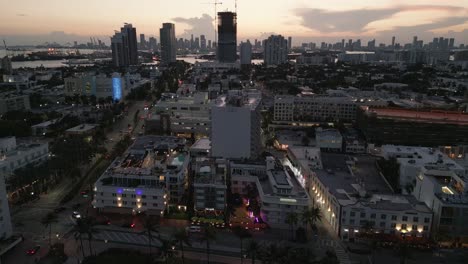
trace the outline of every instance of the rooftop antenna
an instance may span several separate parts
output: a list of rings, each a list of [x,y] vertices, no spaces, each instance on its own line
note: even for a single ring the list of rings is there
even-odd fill
[[[218,5],[222,5],[223,4],[222,2],[218,2],[218,0],[214,0],[214,2],[206,3],[201,3],[204,4],[210,4],[214,5],[214,13],[215,11],[214,18],[214,29],[215,27],[214,32],[215,36],[214,37],[214,42],[218,43],[217,42],[217,7]]]
[[[235,12],[237,15],[237,0],[235,0]]]

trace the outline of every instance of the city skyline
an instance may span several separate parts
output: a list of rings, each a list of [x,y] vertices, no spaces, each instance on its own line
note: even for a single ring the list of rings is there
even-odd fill
[[[368,3],[364,1],[352,1],[333,0],[322,3],[308,3],[304,1],[273,2],[259,1],[248,4],[238,1],[238,40],[266,38],[273,33],[292,36],[294,45],[298,45],[303,41],[335,41],[341,38],[360,38],[364,40],[377,38],[378,42],[389,43],[393,35],[397,35],[397,42],[403,43],[410,42],[414,34],[427,41],[436,36],[455,37],[459,43],[468,43],[468,5],[466,1],[454,0],[442,1],[438,0],[428,1],[415,0],[409,5],[402,1],[380,1],[376,3]],[[158,29],[162,23],[169,22],[176,24],[176,36],[187,38],[192,34],[197,35],[205,34],[208,39],[213,39],[214,31],[213,23],[214,7],[209,4],[177,0],[169,2],[152,2],[144,0],[140,1],[140,5],[122,7],[125,3],[119,0],[110,2],[106,1],[92,2],[87,0],[74,3],[65,3],[55,0],[46,0],[43,6],[49,7],[38,12],[32,1],[23,0],[15,3],[2,3],[5,21],[0,27],[0,36],[13,45],[30,44],[38,44],[46,41],[63,43],[75,40],[85,40],[92,36],[97,36],[109,44],[113,30],[125,22],[132,23],[137,29],[138,34],[143,33],[148,36],[158,36]],[[218,11],[234,10],[234,1],[224,1],[222,6],[218,6]],[[109,15],[101,16],[103,9]]]

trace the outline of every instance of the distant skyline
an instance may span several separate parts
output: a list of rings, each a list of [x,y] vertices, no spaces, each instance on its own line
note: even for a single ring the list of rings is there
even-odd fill
[[[468,0],[381,0],[377,1],[357,0],[338,0],[316,1],[296,0],[282,1],[260,0],[252,1],[238,0],[238,40],[253,39],[262,39],[273,33],[293,37],[293,44],[298,46],[302,42],[335,42],[343,38],[361,39],[364,46],[369,39],[377,38],[377,43],[390,43],[391,37],[395,34],[399,43],[410,43],[414,34],[427,42],[436,36],[455,37],[457,45],[461,43],[468,44]],[[158,30],[164,22],[176,23],[176,37],[190,38],[190,34],[196,35],[205,34],[208,39],[213,39],[214,33],[213,23],[214,7],[208,3],[214,0],[198,1],[181,0],[161,1],[139,0],[135,2],[120,0],[88,0],[74,1],[52,0],[0,0],[2,8],[2,22],[0,26],[0,38],[4,38],[9,45],[36,44],[47,42],[57,42],[61,44],[88,41],[90,36],[98,38],[106,43],[110,42],[108,38],[126,22],[137,28],[137,33],[159,38]],[[218,11],[234,10],[234,0],[224,0],[222,5],[218,6]]]

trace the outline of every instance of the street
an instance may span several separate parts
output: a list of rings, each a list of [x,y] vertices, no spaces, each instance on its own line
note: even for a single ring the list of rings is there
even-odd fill
[[[47,252],[49,237],[49,227],[44,226],[41,221],[47,214],[60,206],[59,202],[69,191],[73,187],[74,182],[65,180],[45,194],[41,194],[39,199],[10,209],[13,228],[15,234],[23,235],[25,240],[9,252],[3,256],[3,263],[34,263],[34,258],[44,256]],[[52,243],[63,239],[63,236],[72,230],[75,224],[74,220],[71,216],[73,210],[71,208],[76,204],[81,204],[83,209],[90,202],[90,198],[84,198],[78,192],[75,197],[69,202],[61,206],[67,208],[63,212],[57,213],[57,220],[52,225],[51,231]],[[120,130],[128,131],[128,124],[134,125],[133,119],[136,112],[144,113],[144,101],[136,101],[128,108],[128,113],[114,123],[111,131],[107,135],[106,148],[111,151],[113,147],[120,139],[121,135]],[[27,256],[25,251],[39,244],[41,248],[35,256]],[[83,176],[92,167],[97,158],[90,163],[81,167]],[[140,119],[137,125],[133,131],[134,134],[141,132],[143,123]]]

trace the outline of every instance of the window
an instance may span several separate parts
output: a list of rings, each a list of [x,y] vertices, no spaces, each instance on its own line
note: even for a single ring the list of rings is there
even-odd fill
[[[144,199],[146,198],[146,195],[142,195],[141,198]]]
[[[430,222],[430,218],[424,218],[424,223],[429,223]]]
[[[136,205],[136,202],[132,202],[132,205]]]
[[[381,217],[381,219],[385,220],[386,218],[386,214],[382,214]]]
[[[414,231],[418,229],[417,225],[412,225],[412,230]]]
[[[116,193],[112,193],[112,196],[115,197],[116,195]]]
[[[423,230],[426,231],[428,231],[428,226],[424,225],[426,226],[423,226]]]
[[[123,201],[123,204],[126,205],[127,205],[128,202],[127,201]]]
[[[152,196],[153,199],[157,199],[159,197],[155,196]]]
[[[350,224],[355,224],[355,220],[354,219],[350,219],[349,223],[350,221]]]
[[[361,212],[360,215],[361,218],[365,218],[366,217],[366,213],[365,212]]]
[[[408,221],[408,217],[407,216],[403,216],[402,219],[402,221]]]
[[[385,227],[385,222],[380,222],[380,227]]]
[[[159,205],[157,203],[153,203],[153,207],[157,207]]]
[[[126,194],[122,194],[122,197],[126,197]]]
[[[233,184],[238,184],[238,181],[233,181]]]
[[[133,194],[132,193],[131,198],[136,198],[136,196],[137,195]]]
[[[142,205],[145,206],[148,204],[145,202],[143,202]]]
[[[418,222],[419,220],[419,218],[417,217],[413,217],[413,222]]]
[[[374,212],[372,215],[371,213],[371,218],[374,219],[376,218],[376,214]]]
[[[391,220],[396,221],[397,220],[397,216],[396,215],[392,215],[391,218]]]
[[[396,223],[391,223],[391,228],[395,228],[396,227]]]
[[[350,214],[351,217],[354,217],[355,216],[355,212],[353,211],[351,211]]]
[[[404,229],[408,228],[407,227],[407,224],[402,224],[401,228]]]

